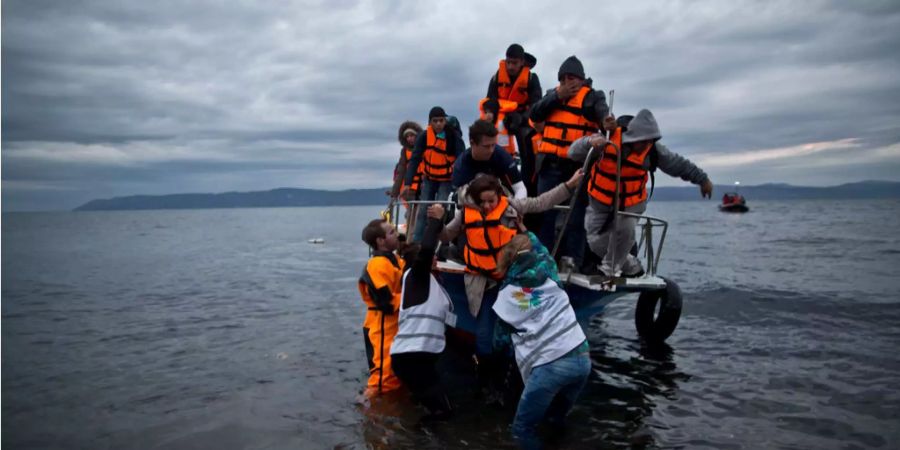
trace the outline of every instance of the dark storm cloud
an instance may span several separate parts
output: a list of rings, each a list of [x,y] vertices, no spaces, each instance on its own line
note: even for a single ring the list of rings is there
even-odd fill
[[[900,6],[895,2],[636,2],[610,7],[532,3],[516,8],[481,3],[375,2],[293,2],[289,3],[9,1],[3,3],[2,53],[3,209],[71,208],[92,198],[117,195],[268,189],[281,186],[337,188],[387,186],[397,153],[396,126],[406,118],[425,122],[429,107],[440,104],[466,127],[476,116],[476,106],[508,43],[519,42],[538,57],[537,71],[545,90],[555,85],[558,65],[570,54],[578,55],[597,89],[616,89],[614,112],[625,115],[647,107],[655,112],[669,147],[703,164],[716,181],[830,184],[875,177],[897,179],[900,167],[900,32]],[[838,156],[851,141],[855,159],[842,162]],[[804,153],[803,144],[816,144],[814,154]],[[679,183],[661,176],[661,183]]]

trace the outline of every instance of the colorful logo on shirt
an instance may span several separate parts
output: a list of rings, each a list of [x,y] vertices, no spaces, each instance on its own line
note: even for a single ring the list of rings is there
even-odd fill
[[[543,295],[543,291],[539,289],[527,288],[523,288],[512,293],[512,296],[516,301],[520,309],[524,311],[525,310],[539,306],[541,302],[541,296]]]

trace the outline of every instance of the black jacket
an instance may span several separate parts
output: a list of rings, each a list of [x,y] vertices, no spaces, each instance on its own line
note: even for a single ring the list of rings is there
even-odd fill
[[[407,163],[407,167],[404,184],[410,185],[412,182],[419,164],[422,160],[427,142],[427,130],[418,135],[411,157]],[[448,154],[458,157],[466,148],[465,144],[462,139],[462,136],[448,126],[445,127],[446,147]],[[426,176],[423,173],[423,181]]]
[[[605,92],[601,91],[597,91],[592,89],[585,97],[582,107],[583,116],[589,120],[598,124],[603,131],[602,124],[604,118],[609,115],[609,108],[606,102]],[[536,122],[544,122],[554,110],[563,105],[557,94],[556,88],[552,88],[537,102],[531,106],[530,118]],[[586,85],[590,88],[590,83]]]

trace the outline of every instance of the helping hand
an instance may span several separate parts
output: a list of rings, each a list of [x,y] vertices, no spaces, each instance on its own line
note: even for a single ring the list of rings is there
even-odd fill
[[[584,170],[580,168],[573,174],[573,176],[566,182],[566,186],[570,189],[568,190],[573,190],[578,187],[578,185],[584,176]]]
[[[436,219],[440,220],[443,219],[444,213],[445,212],[443,206],[440,204],[433,204],[427,208],[427,217]]]

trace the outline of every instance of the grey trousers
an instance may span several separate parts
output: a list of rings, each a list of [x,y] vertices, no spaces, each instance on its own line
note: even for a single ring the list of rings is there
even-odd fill
[[[589,206],[586,212],[584,225],[586,231],[588,244],[592,252],[602,259],[601,268],[607,275],[634,274],[642,270],[641,262],[629,252],[635,241],[635,228],[637,224],[637,219],[631,217],[619,216],[617,229],[614,229],[611,217],[610,223],[604,232],[600,232],[609,215],[613,212],[612,208],[599,202],[591,196]],[[646,210],[646,201],[640,203],[624,209],[627,212],[641,214]],[[612,260],[613,246],[615,250],[616,261]],[[613,240],[614,232],[616,236]]]

